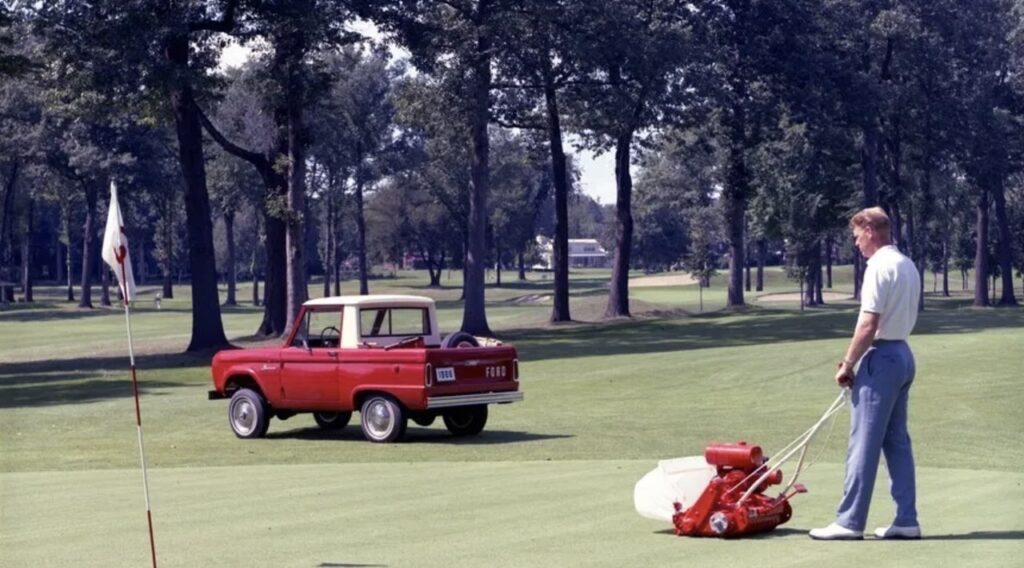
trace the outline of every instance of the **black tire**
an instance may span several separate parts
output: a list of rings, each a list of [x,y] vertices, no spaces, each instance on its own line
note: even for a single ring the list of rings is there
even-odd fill
[[[466,332],[460,331],[452,333],[445,337],[441,344],[441,348],[445,349],[450,348],[475,347],[479,347],[479,343],[474,336]]]
[[[484,428],[486,424],[488,416],[488,407],[485,405],[473,406],[455,408],[445,412],[443,418],[446,427],[454,436],[470,436],[479,434]]]
[[[345,428],[351,420],[352,412],[315,412],[313,415],[314,419],[319,427],[325,430],[340,430]]]
[[[436,415],[431,414],[429,415],[415,415],[410,417],[416,424],[422,427],[428,427],[432,425],[436,419]]]
[[[363,402],[360,410],[362,431],[364,436],[368,441],[376,443],[391,443],[400,440],[405,434],[408,419],[402,407],[392,397],[384,395],[372,395]]]
[[[238,390],[232,395],[228,409],[229,425],[238,438],[246,439],[261,438],[265,436],[269,426],[270,416],[266,402],[261,394],[251,389],[244,388]]]

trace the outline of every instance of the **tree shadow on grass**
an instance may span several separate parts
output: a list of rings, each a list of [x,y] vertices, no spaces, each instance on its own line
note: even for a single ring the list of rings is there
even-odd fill
[[[547,434],[500,430],[485,430],[477,436],[456,437],[442,429],[410,428],[403,439],[404,443],[459,445],[490,445],[572,438],[572,435],[560,434]],[[317,427],[296,429],[279,432],[268,432],[266,439],[280,439],[314,441],[330,441],[339,442],[352,441],[367,442],[357,425],[350,425],[342,430],[329,431]]]
[[[502,334],[502,340],[515,345],[519,350],[521,360],[526,361],[607,355],[658,353],[708,348],[744,346],[827,339],[850,338],[856,318],[856,311],[847,309],[816,309],[802,314],[771,309],[751,308],[737,312],[724,311],[698,317],[679,317],[672,319],[642,320],[637,319],[612,322],[582,323],[572,327],[510,330]],[[1015,309],[959,310],[935,309],[921,314],[913,335],[954,334],[975,332],[987,329],[1024,328],[1024,310]]]
[[[967,533],[956,534],[924,535],[921,540],[948,540],[952,541],[965,540],[1024,540],[1024,531],[1017,530],[1015,531],[974,531]]]
[[[0,408],[34,407],[92,402],[132,396],[131,377],[128,358],[123,356],[36,361],[0,364]],[[179,354],[144,355],[136,357],[140,394],[152,394],[159,389],[190,386],[186,383],[150,380],[145,376],[148,371],[209,365],[210,354]]]

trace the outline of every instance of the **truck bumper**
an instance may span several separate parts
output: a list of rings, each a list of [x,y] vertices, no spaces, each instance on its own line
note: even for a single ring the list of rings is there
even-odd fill
[[[229,397],[225,394],[216,390],[209,390],[208,393],[208,400],[214,400],[225,399]]]
[[[480,405],[483,404],[503,404],[522,401],[524,397],[522,392],[516,391],[505,391],[503,392],[497,392],[462,395],[454,395],[430,397],[427,398],[427,409],[433,409]]]

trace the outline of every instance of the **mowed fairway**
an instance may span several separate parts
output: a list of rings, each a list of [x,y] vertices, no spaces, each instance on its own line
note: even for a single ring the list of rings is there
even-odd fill
[[[634,320],[549,327],[549,281],[516,282],[505,273],[506,287],[488,289],[488,316],[498,336],[519,347],[525,403],[494,407],[482,436],[453,440],[439,423],[427,429],[411,425],[406,442],[380,446],[363,441],[355,423],[337,435],[322,433],[307,415],[272,423],[267,440],[240,441],[228,429],[225,401],[207,401],[209,356],[182,355],[191,325],[185,287],[159,311],[144,303],[134,318],[157,550],[161,566],[446,566],[1020,566],[1024,557],[1024,388],[1024,309],[969,309],[966,295],[943,300],[930,295],[912,342],[919,367],[911,401],[911,427],[918,463],[920,516],[927,539],[919,542],[818,543],[807,539],[806,530],[829,522],[841,492],[847,413],[811,451],[817,461],[803,479],[811,493],[796,498],[794,519],[770,535],[735,541],[684,539],[633,512],[632,485],[660,459],[700,453],[708,442],[745,440],[778,449],[810,425],[834,398],[833,368],[846,346],[856,313],[855,303],[841,302],[801,313],[793,303],[758,303],[739,313],[724,312],[720,279],[704,296],[705,314],[698,315],[695,286],[634,288]],[[47,298],[45,288],[39,308],[0,310],[0,566],[147,566],[149,554],[122,315],[116,310],[79,311]],[[401,278],[371,282],[371,291],[427,294],[438,299],[443,330],[454,330],[462,317],[455,274],[441,291],[426,289],[424,274],[406,273]],[[604,309],[606,272],[574,273],[573,316],[593,322]],[[240,306],[223,316],[229,337],[242,346],[261,318],[258,309]],[[884,467],[877,485],[869,527],[889,523],[892,513]],[[773,270],[765,293],[793,292],[796,286]],[[846,272],[838,271],[837,290],[850,291]]]

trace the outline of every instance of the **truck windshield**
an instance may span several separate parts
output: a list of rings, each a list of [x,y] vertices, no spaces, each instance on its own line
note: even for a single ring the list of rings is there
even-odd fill
[[[420,336],[430,335],[430,327],[426,309],[420,308],[368,308],[360,310],[360,333],[364,339],[369,337]]]

